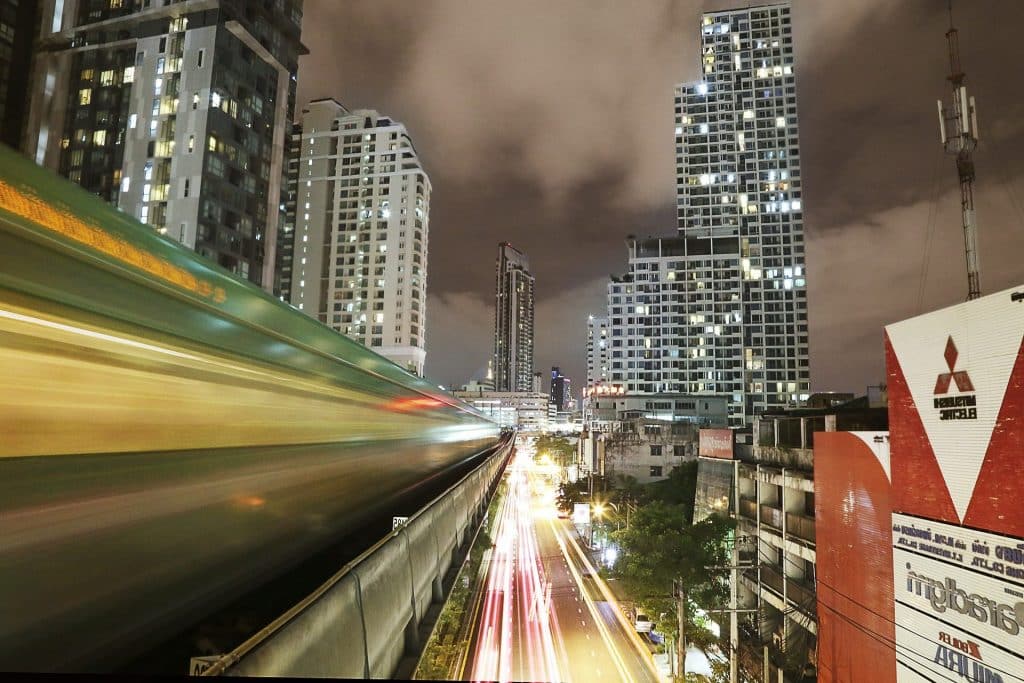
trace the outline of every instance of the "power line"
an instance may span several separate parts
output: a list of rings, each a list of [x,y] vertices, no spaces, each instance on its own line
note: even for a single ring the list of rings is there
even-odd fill
[[[902,624],[897,621],[879,613],[866,605],[819,579],[818,583],[834,593],[895,627],[922,638],[931,642],[930,637]],[[899,644],[874,631],[867,630],[863,625],[853,622],[849,617],[830,606],[819,602],[826,609],[838,615],[865,633],[883,644],[893,646],[889,649],[901,648],[916,656],[932,661],[930,658],[915,652],[904,645]],[[1016,676],[1015,672],[1005,671],[986,663],[987,667],[999,673]],[[961,680],[957,678],[948,680]]]

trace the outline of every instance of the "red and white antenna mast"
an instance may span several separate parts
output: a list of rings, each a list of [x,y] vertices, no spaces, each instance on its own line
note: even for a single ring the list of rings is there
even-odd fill
[[[977,227],[973,193],[975,174],[973,155],[978,143],[978,129],[974,96],[968,96],[965,82],[966,76],[961,69],[958,41],[958,32],[952,22],[952,0],[949,0],[950,27],[946,33],[950,64],[950,73],[947,79],[952,84],[952,107],[945,108],[942,101],[938,100],[938,109],[941,140],[946,153],[955,156],[961,194],[961,202],[968,284],[968,300],[979,298],[981,294],[977,245]]]

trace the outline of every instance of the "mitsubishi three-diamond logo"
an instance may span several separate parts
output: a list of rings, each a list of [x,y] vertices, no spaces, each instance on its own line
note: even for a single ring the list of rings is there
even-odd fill
[[[968,373],[964,370],[954,370],[959,353],[953,340],[949,335],[944,355],[949,371],[938,375],[934,391],[934,407],[937,411],[941,420],[952,420],[977,419],[976,397],[974,393],[974,388]],[[951,384],[955,384],[958,395],[949,396]]]

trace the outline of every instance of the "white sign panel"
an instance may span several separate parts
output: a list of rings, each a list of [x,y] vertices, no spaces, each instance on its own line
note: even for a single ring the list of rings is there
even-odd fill
[[[409,516],[393,516],[393,531],[404,525],[408,522]]]
[[[994,683],[1024,682],[1024,579],[1019,578],[1024,567],[1024,543],[1018,540],[900,514],[893,514],[893,538],[894,588],[897,652],[897,680],[903,683],[927,680],[960,680]]]
[[[896,609],[897,679],[900,683],[940,681],[960,681],[983,683],[1024,683],[1024,660],[1019,655],[990,644],[968,632],[897,603]]]
[[[895,547],[931,556],[936,559],[1017,585],[1024,591],[1024,541],[994,534],[955,526],[903,514],[895,513],[893,517],[893,543]]]
[[[583,503],[574,503],[573,518],[573,522],[578,525],[585,525],[590,523],[590,517],[589,504]]]

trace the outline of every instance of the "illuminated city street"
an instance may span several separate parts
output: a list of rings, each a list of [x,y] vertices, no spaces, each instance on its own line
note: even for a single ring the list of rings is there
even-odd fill
[[[465,677],[473,680],[594,681],[654,681],[659,680],[648,648],[637,635],[577,539],[571,522],[556,518],[553,483],[524,452],[513,461],[508,470],[508,494],[502,509],[488,571],[486,588],[476,627],[474,643]]]
[[[1024,682],[1024,213],[1024,101],[1011,73],[1024,57],[1024,2],[791,0],[526,3],[440,0],[0,0],[0,673],[227,676],[298,679],[764,683]]]

